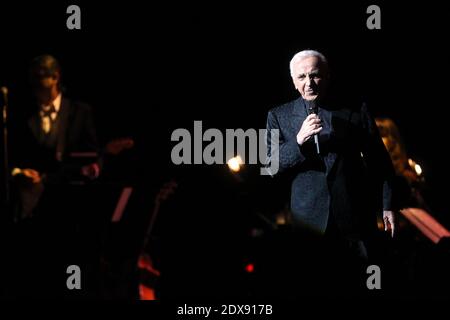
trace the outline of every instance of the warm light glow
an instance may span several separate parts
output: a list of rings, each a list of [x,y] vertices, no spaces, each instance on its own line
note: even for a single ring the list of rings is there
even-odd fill
[[[377,220],[377,226],[378,230],[383,231],[384,229],[384,223],[381,217],[378,217]]]
[[[421,166],[414,161],[415,160],[409,159],[408,160],[408,164],[409,164],[411,168],[413,168],[418,176],[420,176],[422,174],[422,170]]]
[[[414,169],[417,175],[420,176],[422,174],[422,170],[421,166],[414,161],[415,160],[409,159],[408,158],[408,163],[412,169]]]
[[[288,222],[286,220],[286,216],[283,211],[282,213],[279,213],[276,217],[276,224],[279,225],[284,225]]]
[[[414,167],[417,174],[418,175],[420,176],[422,174],[422,170],[420,166],[421,165],[416,164],[415,165]]]
[[[239,155],[230,159],[229,159],[227,163],[230,170],[234,172],[236,172],[240,171],[241,167],[241,166],[243,163],[242,159]]]

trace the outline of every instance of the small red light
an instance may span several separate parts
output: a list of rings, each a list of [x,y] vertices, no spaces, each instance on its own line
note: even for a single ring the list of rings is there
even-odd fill
[[[254,270],[254,265],[251,263],[250,263],[246,265],[245,269],[248,273],[252,273]]]

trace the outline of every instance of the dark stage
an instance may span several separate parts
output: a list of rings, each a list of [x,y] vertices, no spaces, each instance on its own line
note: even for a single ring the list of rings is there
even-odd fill
[[[286,179],[260,175],[260,164],[246,164],[235,173],[225,164],[174,164],[170,155],[177,142],[171,141],[172,132],[180,127],[194,133],[194,121],[202,121],[203,129],[265,129],[268,110],[298,97],[289,75],[289,61],[296,52],[309,48],[318,50],[328,58],[331,74],[331,95],[343,104],[365,101],[374,117],[391,119],[397,126],[408,156],[421,166],[419,190],[427,207],[421,206],[445,228],[450,228],[450,212],[447,199],[449,177],[448,160],[444,153],[447,138],[445,108],[449,49],[445,42],[447,14],[441,6],[412,4],[397,6],[381,4],[381,30],[369,30],[366,25],[368,2],[360,4],[312,3],[249,5],[225,3],[204,5],[187,3],[181,5],[134,2],[76,2],[81,10],[81,30],[70,30],[66,27],[68,2],[15,3],[11,1],[0,4],[0,28],[2,36],[0,55],[0,85],[8,88],[8,145],[12,148],[19,142],[14,135],[14,121],[27,112],[31,93],[28,70],[32,58],[42,54],[54,55],[61,64],[64,95],[92,105],[99,145],[103,151],[110,142],[133,141],[118,152],[112,147],[104,160],[104,172],[94,181],[71,182],[47,188],[43,210],[33,219],[16,221],[6,206],[2,206],[1,251],[1,299],[44,298],[71,300],[139,300],[139,284],[146,283],[152,290],[151,297],[159,300],[204,301],[225,299],[295,299],[316,294],[292,280],[291,275],[310,272],[303,264],[305,259],[314,259],[311,234],[294,235],[288,209],[290,186]],[[397,235],[393,240],[380,231],[377,247],[383,274],[381,291],[368,293],[368,298],[405,298],[448,297],[450,254],[447,238],[434,242],[404,215],[400,214]],[[82,271],[82,290],[67,290],[68,265],[78,265]],[[338,296],[346,290],[337,284],[324,295]],[[5,195],[5,170],[2,170],[2,194]],[[124,206],[120,214],[116,211],[122,198]],[[152,263],[141,261],[143,251]],[[329,265],[319,272],[327,272],[335,267]],[[144,242],[150,225],[151,233]],[[127,198],[125,188],[132,191]],[[307,280],[307,288],[315,286]]]

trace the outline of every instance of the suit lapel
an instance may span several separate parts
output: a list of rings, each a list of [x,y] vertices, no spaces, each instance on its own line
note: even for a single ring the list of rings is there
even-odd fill
[[[70,111],[70,105],[69,100],[63,98],[61,102],[61,107],[59,113],[60,120],[57,141],[56,154],[56,158],[58,161],[62,161],[62,160],[66,145],[67,133],[67,128]]]
[[[329,169],[327,175],[327,176],[331,174],[330,173],[334,171],[333,169],[335,165],[338,154],[335,152],[331,152],[330,150],[328,157],[329,165]],[[334,124],[335,123],[336,115],[335,111],[330,111],[331,115],[330,116],[330,123],[331,129],[330,127],[331,132],[331,136],[330,139],[334,140],[334,137],[336,133],[336,128]]]
[[[39,142],[41,138],[41,122],[40,117],[38,112],[35,112],[28,120],[28,125],[37,141],[38,140]]]
[[[333,144],[336,146],[341,145],[342,141],[348,139],[346,138],[349,134],[349,129],[350,123],[351,113],[343,110],[332,110],[331,113],[331,128]],[[335,152],[329,153],[332,155],[329,159],[330,163],[330,169],[328,173],[329,174],[334,171],[333,169],[339,154]]]
[[[292,106],[293,110],[290,114],[292,115],[290,120],[289,122],[291,129],[292,133],[293,131],[296,136],[299,131],[301,127],[303,122],[307,116],[304,101],[302,97],[301,97],[294,101],[294,102]]]
[[[349,129],[351,116],[350,112],[342,110],[330,110],[331,116],[330,114],[331,138],[333,144],[340,143],[340,140],[344,139],[349,133]],[[289,122],[291,132],[296,135],[299,131],[304,120],[306,119],[307,115],[305,103],[302,97],[299,97],[292,105],[291,118]],[[335,152],[331,152],[327,154],[330,167],[328,174],[332,172],[339,154]]]

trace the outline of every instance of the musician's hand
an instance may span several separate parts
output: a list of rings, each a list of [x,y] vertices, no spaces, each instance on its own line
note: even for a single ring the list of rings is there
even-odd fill
[[[86,165],[81,168],[81,174],[86,177],[90,179],[94,179],[98,177],[100,173],[100,168],[98,164],[96,163],[91,163],[93,164]]]
[[[21,174],[31,180],[33,184],[37,184],[40,183],[42,179],[40,173],[37,171],[33,169],[27,168],[21,170]]]

